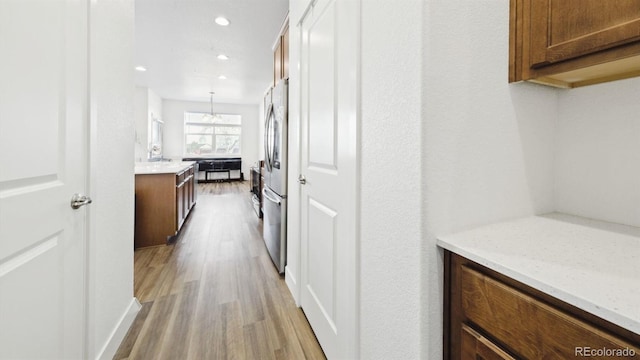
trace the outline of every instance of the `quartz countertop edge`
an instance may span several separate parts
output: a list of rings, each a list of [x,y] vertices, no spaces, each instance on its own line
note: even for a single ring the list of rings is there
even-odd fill
[[[192,166],[197,162],[193,161],[178,161],[174,162],[135,162],[135,175],[162,174],[178,173]]]
[[[484,226],[464,232],[438,237],[437,245],[495,271],[635,333],[640,335],[640,228],[615,224],[558,213],[550,213]]]

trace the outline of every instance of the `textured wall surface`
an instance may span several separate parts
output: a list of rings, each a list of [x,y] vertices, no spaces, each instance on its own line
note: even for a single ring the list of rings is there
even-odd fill
[[[442,255],[435,245],[437,236],[507,219],[553,211],[553,170],[555,125],[557,120],[557,90],[532,84],[508,84],[508,1],[485,1],[428,1],[424,7],[423,40],[424,47],[422,111],[423,131],[422,153],[424,197],[422,283],[422,323],[423,359],[442,358]]]
[[[135,141],[135,152],[134,156],[136,161],[145,161],[148,157],[147,149],[148,147],[147,141],[148,133],[148,88],[144,87],[136,87],[134,93],[134,107]]]
[[[360,320],[360,354],[362,359],[417,359],[420,355],[420,343],[424,337],[420,332],[420,299],[421,194],[424,190],[421,184],[421,120],[420,116],[421,86],[421,2],[410,0],[392,1],[372,0],[362,2],[361,136],[360,231],[360,293],[361,299]]]
[[[90,142],[90,194],[94,201],[90,208],[89,279],[88,299],[89,337],[89,354],[92,359],[100,353],[132,301],[133,293],[134,184],[133,164],[134,156],[134,115],[133,104],[134,98],[133,69],[133,25],[134,5],[132,0],[95,0],[91,2],[90,17],[91,30],[90,41],[90,61],[91,65],[90,82],[91,131]]]
[[[162,106],[162,99],[151,89],[144,87],[136,87],[134,100],[135,146],[135,161],[146,161],[148,158],[148,145],[150,141],[150,122],[152,118],[158,119],[163,121]]]
[[[640,79],[636,78],[566,91],[561,91],[559,99],[559,119],[557,139],[556,174],[556,207],[558,211],[627,225],[640,226]]]

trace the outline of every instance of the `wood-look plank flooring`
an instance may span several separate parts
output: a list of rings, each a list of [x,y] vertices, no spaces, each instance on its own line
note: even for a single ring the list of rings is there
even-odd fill
[[[134,294],[142,304],[142,308],[113,359],[325,359],[324,355],[302,311],[296,307],[283,279],[278,275],[262,240],[262,224],[252,210],[248,182],[199,184],[197,202],[182,230],[172,245],[135,250],[134,275]]]

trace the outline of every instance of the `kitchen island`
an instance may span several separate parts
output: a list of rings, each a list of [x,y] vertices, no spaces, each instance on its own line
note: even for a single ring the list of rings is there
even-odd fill
[[[491,355],[501,359],[519,358],[570,358],[592,350],[616,352],[620,351],[635,352],[630,358],[640,357],[640,262],[640,228],[615,224],[556,213],[552,213],[487,226],[439,238],[438,245],[445,250],[445,349],[452,359]]]
[[[135,168],[135,233],[134,244],[135,248],[153,246],[164,245],[179,232],[186,219],[196,202],[197,195],[195,177],[196,171],[195,162],[191,161],[181,162],[137,162]]]

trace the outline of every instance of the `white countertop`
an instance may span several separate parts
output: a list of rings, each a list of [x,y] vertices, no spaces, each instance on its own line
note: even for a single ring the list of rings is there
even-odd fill
[[[609,223],[556,213],[530,217],[517,220],[489,225],[465,232],[439,237],[438,242],[439,246],[505,275],[640,335],[640,228]]]
[[[196,163],[195,161],[171,161],[167,162],[135,162],[135,175],[146,174],[157,174],[178,173]]]

